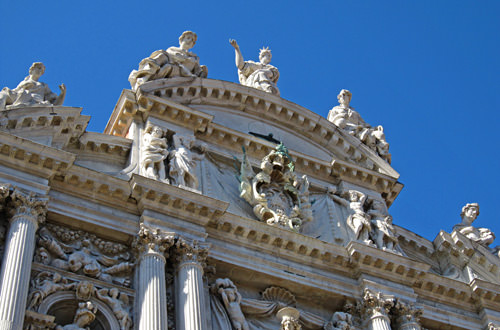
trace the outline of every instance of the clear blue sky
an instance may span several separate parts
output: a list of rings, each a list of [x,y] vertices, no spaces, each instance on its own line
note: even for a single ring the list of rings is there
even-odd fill
[[[300,1],[14,1],[1,1],[0,86],[14,87],[25,77],[32,62],[43,61],[48,69],[41,80],[48,83],[53,91],[58,91],[57,85],[64,81],[68,89],[65,105],[83,107],[83,113],[92,116],[88,130],[102,132],[122,89],[130,87],[127,78],[131,70],[136,68],[140,60],[155,50],[177,45],[178,36],[186,29],[198,33],[198,42],[193,50],[209,68],[209,78],[237,82],[234,52],[227,39],[236,38],[245,58],[257,60],[259,47],[269,46],[273,53],[273,64],[279,68],[281,75],[278,85],[283,97],[324,116],[337,103],[336,96],[341,88],[350,89],[354,97],[351,103],[369,124],[384,126],[393,159],[393,166],[401,175],[400,180],[405,187],[390,210],[396,223],[432,240],[441,229],[449,231],[459,220],[460,208],[467,202],[479,202],[481,210],[476,226],[491,228],[500,238],[500,220],[497,190],[500,186],[498,132],[500,101],[500,1],[399,1],[313,1],[307,5]]]

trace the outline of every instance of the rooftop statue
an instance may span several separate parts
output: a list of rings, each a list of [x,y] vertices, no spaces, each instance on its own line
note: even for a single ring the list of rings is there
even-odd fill
[[[230,38],[229,42],[235,49],[235,60],[238,70],[239,82],[243,85],[255,88],[273,94],[280,95],[279,89],[277,88],[276,84],[279,78],[279,72],[277,68],[269,64],[271,61],[272,56],[271,52],[267,47],[260,50],[259,58],[260,62],[248,61],[244,61],[242,54],[236,40]]]
[[[391,156],[389,152],[389,145],[386,140],[382,125],[373,128],[363,120],[361,116],[349,105],[352,98],[352,94],[349,90],[342,89],[337,97],[339,105],[334,107],[328,114],[328,120],[349,134],[356,137],[373,150],[378,153],[378,155],[389,163],[391,162]]]
[[[7,106],[19,106],[48,105],[62,105],[66,94],[66,87],[62,83],[59,87],[61,92],[59,96],[51,91],[47,84],[39,81],[39,78],[45,73],[45,67],[43,63],[39,62],[34,62],[29,70],[29,75],[14,89],[9,89],[8,87],[4,87],[0,92],[0,110],[6,109]]]
[[[179,37],[179,47],[172,46],[165,50],[158,50],[154,52],[148,57],[142,60],[139,64],[139,69],[131,72],[129,76],[129,81],[133,90],[135,90],[141,85],[146,82],[159,79],[178,77],[199,77],[206,78],[208,72],[207,67],[199,64],[199,58],[196,54],[189,51],[195,45],[197,38],[196,32],[186,31]]]
[[[460,215],[462,219],[461,223],[454,226],[453,229],[459,232],[463,235],[472,240],[482,245],[483,246],[488,247],[495,240],[495,236],[491,230],[487,228],[477,228],[471,225],[476,219],[479,214],[479,205],[476,203],[467,203],[462,209],[462,211]]]

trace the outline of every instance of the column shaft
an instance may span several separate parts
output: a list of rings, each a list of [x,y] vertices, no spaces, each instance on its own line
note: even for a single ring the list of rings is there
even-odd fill
[[[369,329],[372,330],[391,330],[390,322],[388,318],[387,317],[382,315],[378,315],[371,318],[369,322]]]
[[[153,252],[145,254],[142,258],[139,268],[139,274],[138,297],[140,297],[139,306],[139,330],[167,330],[167,308],[166,293],[165,270],[166,259],[161,255]]]
[[[203,312],[205,309],[204,293],[203,288],[203,267],[197,262],[190,261],[179,264],[178,268],[177,285],[177,301],[176,305],[177,311],[177,327],[181,330],[202,330],[206,329],[206,319]]]
[[[415,322],[409,322],[401,325],[399,329],[402,330],[421,330],[421,328],[419,324]]]
[[[35,247],[35,235],[38,225],[37,218],[23,214],[19,215],[14,215],[8,233],[6,245],[0,276],[0,330],[21,329],[23,324],[30,278],[32,261]]]

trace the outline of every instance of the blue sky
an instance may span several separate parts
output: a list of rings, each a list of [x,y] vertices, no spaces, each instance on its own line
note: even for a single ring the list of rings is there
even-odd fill
[[[65,105],[83,107],[83,113],[92,116],[88,130],[102,132],[122,89],[130,87],[127,78],[131,70],[136,68],[140,60],[155,50],[177,45],[178,36],[186,29],[198,33],[198,41],[193,50],[208,67],[210,78],[237,82],[234,52],[227,39],[236,38],[246,59],[257,60],[259,47],[269,46],[273,53],[273,64],[279,68],[281,76],[278,84],[282,97],[324,116],[337,103],[336,96],[343,87],[353,92],[352,106],[372,125],[383,125],[393,158],[393,166],[401,175],[400,180],[405,186],[390,210],[396,223],[432,241],[441,228],[448,231],[458,222],[461,207],[467,202],[479,202],[481,213],[475,224],[480,227],[489,227],[500,236],[500,219],[496,187],[500,187],[498,133],[500,101],[500,1],[314,1],[306,5],[301,1],[52,1],[4,1],[0,2],[2,41],[0,45],[0,86],[14,87],[25,77],[32,62],[43,61],[48,69],[41,80],[49,84],[53,91],[58,91],[57,85],[64,81],[68,89]]]

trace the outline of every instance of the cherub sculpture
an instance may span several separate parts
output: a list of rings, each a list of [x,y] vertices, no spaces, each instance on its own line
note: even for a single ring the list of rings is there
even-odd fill
[[[276,85],[279,78],[279,73],[278,69],[270,64],[272,56],[271,51],[267,48],[260,49],[259,62],[249,61],[244,61],[241,51],[235,39],[228,40],[235,50],[235,60],[238,70],[238,74],[240,82],[243,85],[251,87],[270,93],[280,96],[279,90]]]
[[[468,203],[463,207],[460,215],[462,219],[461,223],[454,226],[453,229],[456,230],[471,240],[476,242],[485,247],[488,247],[495,239],[495,235],[490,229],[486,228],[477,228],[471,225],[476,219],[479,214],[479,205],[476,203]]]
[[[129,304],[129,300],[127,295],[119,292],[117,288],[113,288],[108,291],[107,289],[96,290],[96,296],[101,300],[107,303],[112,309],[120,324],[120,330],[127,330],[131,329],[132,325],[132,320],[128,311],[127,307]]]
[[[167,141],[164,137],[164,132],[159,126],[148,126],[144,133],[141,149],[141,166],[140,171],[141,175],[164,182],[169,183],[169,181],[166,176],[165,166],[164,162],[169,154],[168,149]]]
[[[3,88],[0,92],[0,110],[6,109],[6,106],[16,106],[21,105],[25,106],[42,105],[62,105],[66,94],[66,87],[62,83],[59,87],[61,92],[59,96],[51,91],[47,84],[39,81],[40,77],[44,74],[45,70],[44,64],[40,62],[34,62],[29,70],[29,74],[15,89]]]
[[[172,46],[166,50],[158,50],[154,52],[148,57],[142,60],[139,65],[139,69],[131,72],[129,79],[133,90],[136,90],[138,87],[146,82],[159,79],[177,77],[198,77],[207,78],[207,67],[199,64],[199,57],[195,54],[189,51],[195,45],[197,38],[196,32],[186,31],[179,37],[179,47]]]

